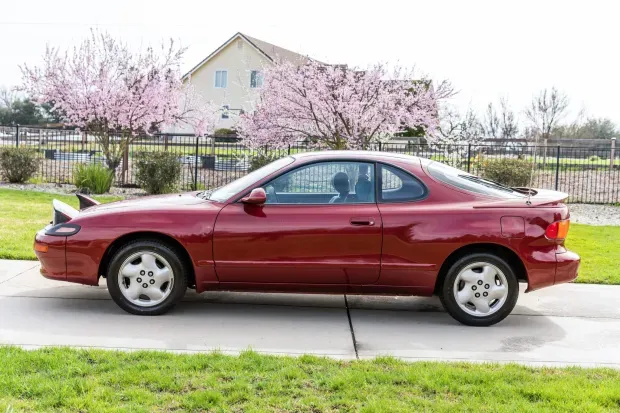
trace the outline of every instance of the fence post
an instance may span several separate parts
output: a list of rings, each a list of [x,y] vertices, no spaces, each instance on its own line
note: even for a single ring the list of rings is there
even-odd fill
[[[616,138],[615,137],[611,139],[611,143],[610,160],[610,170],[613,170],[614,165],[615,151],[616,142]]]
[[[168,151],[169,136],[170,135],[166,134],[164,136],[164,151]]]
[[[546,165],[547,152],[547,148],[548,142],[546,138],[542,141],[544,142],[543,155],[543,170],[545,169]]]
[[[556,165],[556,169],[555,184],[555,188],[556,192],[558,190],[559,182],[559,172],[560,160],[560,156],[561,146],[559,145],[557,146]]]
[[[19,147],[19,124],[17,124],[16,127],[16,147]]]
[[[288,148],[288,155],[292,154],[291,153],[291,146],[289,143]]]
[[[199,142],[199,138],[200,137],[196,136],[195,151],[195,160],[194,179],[193,190],[197,190],[198,169],[198,158]]]
[[[471,143],[468,143],[467,158],[467,172],[470,173],[470,169],[471,165],[470,166],[471,156]]]
[[[125,148],[123,155],[122,167],[121,172],[121,182],[123,185],[129,183],[128,176],[129,151],[129,146],[128,144]]]
[[[379,151],[382,151],[382,143],[380,140],[378,143],[378,147]]]

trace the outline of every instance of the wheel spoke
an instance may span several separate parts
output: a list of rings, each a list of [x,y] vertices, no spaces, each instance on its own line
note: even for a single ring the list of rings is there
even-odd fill
[[[156,260],[154,256],[150,254],[143,254],[140,256],[142,265],[143,266],[145,270],[149,270],[154,271],[158,269],[157,265],[156,264]]]
[[[141,285],[134,280],[135,281],[130,281],[130,283],[129,287],[125,289],[125,295],[132,300],[137,300],[141,294],[143,289]]]
[[[460,278],[464,281],[468,283],[474,283],[480,279],[481,275],[480,274],[473,271],[473,270],[470,269],[465,271],[460,275]]]
[[[485,265],[481,274],[483,281],[488,284],[495,285],[495,277],[497,273],[491,266],[487,265]]]
[[[164,294],[162,291],[157,288],[153,287],[148,287],[150,288],[146,289],[145,294],[146,295],[153,301],[155,301],[159,300],[163,298]]]
[[[129,263],[123,267],[121,273],[124,276],[130,278],[136,277],[139,273],[141,266],[139,265],[134,265],[130,263]]]
[[[485,314],[489,312],[490,311],[490,307],[488,302],[486,299],[478,298],[480,299],[475,299],[472,301],[476,308],[476,310],[480,312]]]
[[[473,297],[473,293],[471,289],[467,285],[464,289],[458,292],[456,298],[458,302],[462,304],[466,304],[471,301]]]
[[[154,277],[157,286],[160,286],[166,282],[170,282],[172,277],[172,273],[170,269],[167,267],[162,268],[164,269],[159,269],[155,272]]]
[[[503,285],[498,286],[494,284],[489,292],[489,299],[500,299],[504,297],[507,293],[507,288]]]

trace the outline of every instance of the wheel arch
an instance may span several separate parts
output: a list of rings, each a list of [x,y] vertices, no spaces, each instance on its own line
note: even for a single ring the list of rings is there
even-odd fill
[[[504,259],[511,267],[514,270],[518,280],[528,282],[528,277],[527,270],[523,262],[516,252],[504,245],[492,243],[478,243],[474,244],[469,244],[461,247],[452,252],[444,261],[439,271],[435,284],[434,293],[438,295],[448,271],[454,263],[464,256],[473,253],[490,253],[498,256]]]
[[[167,245],[175,250],[188,265],[190,271],[187,275],[187,285],[191,287],[195,287],[195,275],[193,262],[186,248],[176,239],[170,235],[154,231],[139,231],[122,235],[110,243],[103,255],[99,267],[98,274],[105,278],[107,273],[109,263],[112,257],[117,250],[128,242],[139,240],[155,240]]]

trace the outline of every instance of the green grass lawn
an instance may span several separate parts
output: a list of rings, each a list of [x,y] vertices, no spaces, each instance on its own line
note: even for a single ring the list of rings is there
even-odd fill
[[[579,276],[576,282],[583,283],[610,284],[620,284],[620,226],[593,226],[587,225],[571,224],[566,243],[566,247],[580,254],[582,260],[580,265]]]
[[[55,198],[78,208],[78,199],[72,195],[58,195],[27,191],[20,191],[9,189],[0,189],[0,258],[11,259],[36,259],[32,250],[33,238],[35,233],[50,221],[52,214],[51,201]],[[587,283],[620,284],[620,269],[618,262],[620,255],[620,226],[593,226],[573,224],[570,229],[567,244],[568,248],[580,254],[582,258],[582,264],[579,277],[576,282]],[[96,197],[103,202],[108,202],[119,198],[108,196]]]
[[[78,209],[79,202],[75,195],[60,195],[29,191],[22,191],[10,189],[0,189],[0,259],[36,259],[33,250],[33,242],[35,233],[49,223],[52,218],[52,199],[58,199]],[[109,196],[94,197],[103,202],[109,202],[121,198]]]
[[[344,362],[309,356],[296,358],[259,355],[253,352],[246,352],[237,357],[218,354],[178,355],[159,352],[117,352],[97,350],[48,349],[31,351],[10,347],[0,348],[0,411],[47,411],[90,412],[121,411],[144,412],[161,411],[310,412],[402,412],[429,411],[447,412],[462,411],[511,412],[566,411],[571,412],[594,411],[618,411],[620,407],[620,371],[611,369],[549,368],[534,368],[512,365],[422,362],[407,363],[388,358],[365,361]]]

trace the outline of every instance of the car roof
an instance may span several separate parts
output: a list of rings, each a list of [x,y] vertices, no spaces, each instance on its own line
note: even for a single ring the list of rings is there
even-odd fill
[[[325,151],[320,151],[299,153],[291,155],[294,159],[305,159],[314,157],[326,160],[333,159],[352,158],[359,159],[392,161],[397,160],[413,163],[416,163],[423,159],[418,157],[404,154],[375,151],[349,150],[329,150]]]

